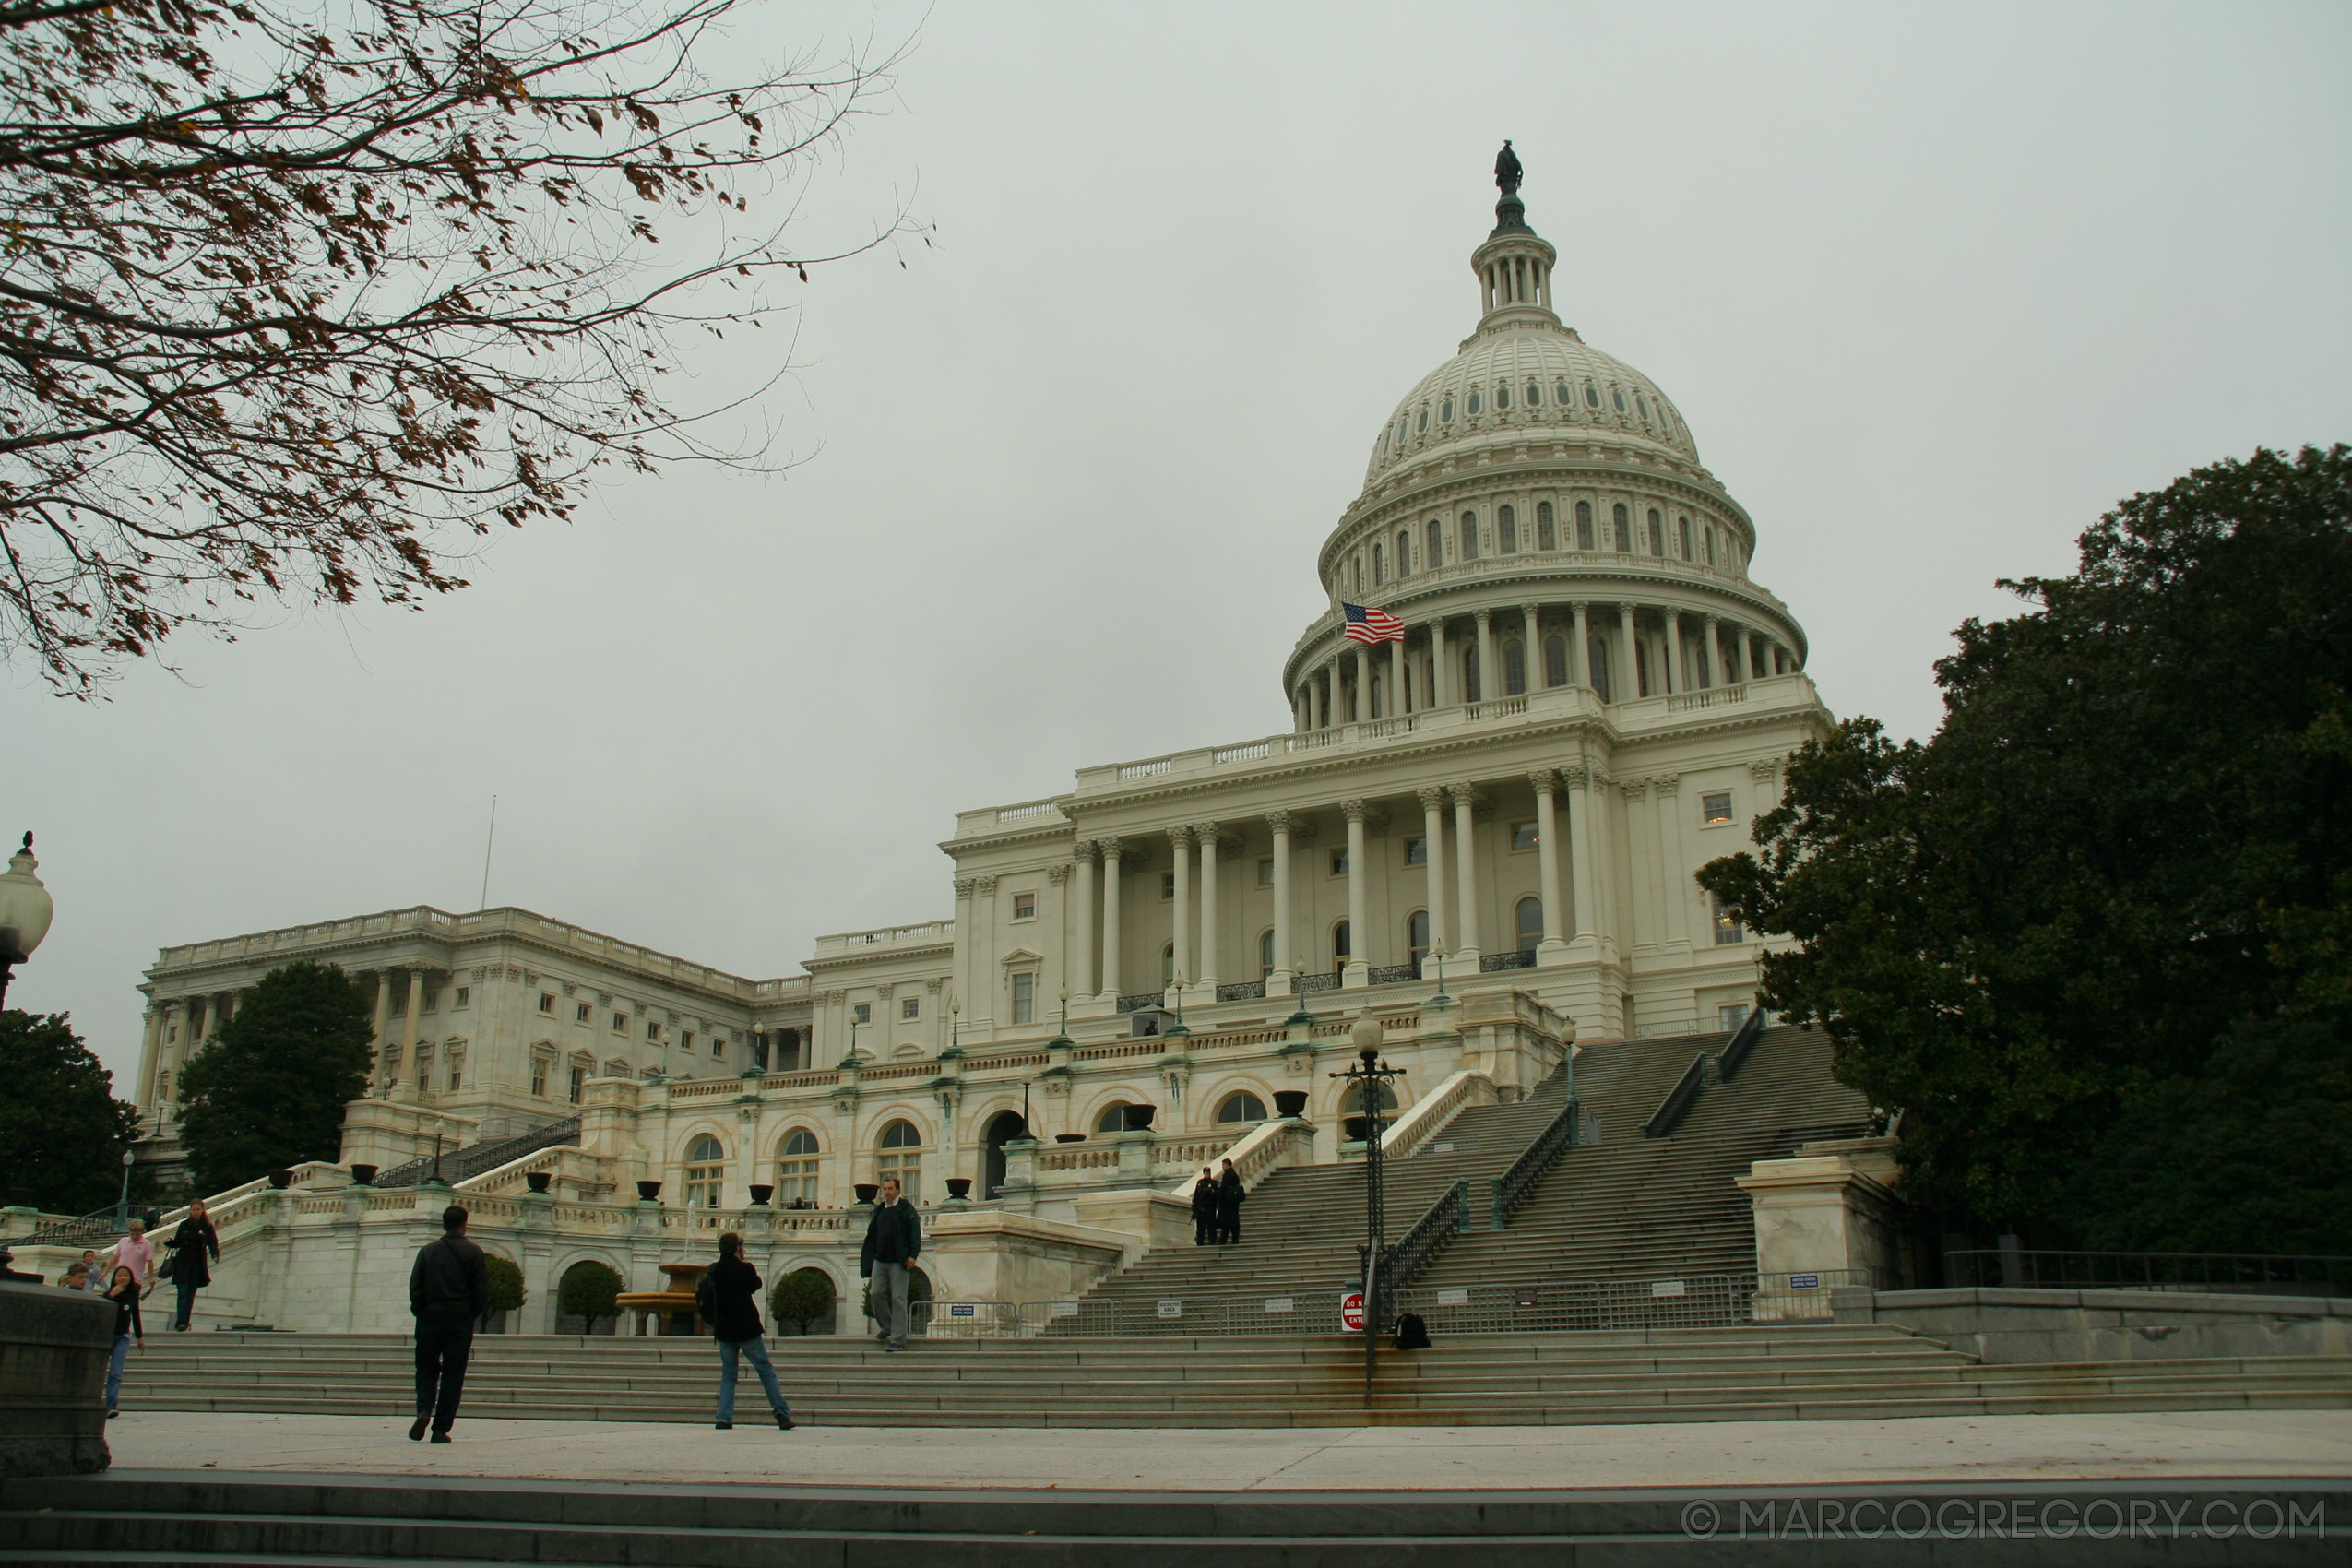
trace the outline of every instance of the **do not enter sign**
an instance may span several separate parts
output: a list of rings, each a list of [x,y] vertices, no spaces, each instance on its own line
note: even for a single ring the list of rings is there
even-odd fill
[[[1362,1290],[1347,1290],[1340,1297],[1340,1323],[1344,1332],[1363,1332],[1365,1325],[1365,1298]]]

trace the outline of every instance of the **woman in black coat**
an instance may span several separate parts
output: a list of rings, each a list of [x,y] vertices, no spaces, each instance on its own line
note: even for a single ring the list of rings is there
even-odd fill
[[[1240,1211],[1246,1195],[1240,1177],[1230,1159],[1225,1159],[1218,1182],[1218,1223],[1221,1244],[1236,1244],[1240,1240]]]
[[[171,1253],[170,1274],[177,1294],[177,1310],[173,1326],[175,1331],[188,1331],[196,1292],[211,1283],[207,1260],[219,1261],[220,1246],[216,1230],[209,1218],[202,1199],[190,1202],[188,1211],[167,1245]]]

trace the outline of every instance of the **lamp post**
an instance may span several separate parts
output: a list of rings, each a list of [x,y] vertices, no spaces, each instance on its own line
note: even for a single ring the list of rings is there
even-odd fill
[[[37,875],[37,861],[32,851],[33,835],[29,830],[23,835],[22,847],[10,860],[6,873],[0,875],[0,1004],[4,1004],[15,965],[25,962],[46,936],[53,913],[53,900]]]
[[[1443,949],[1432,949],[1429,956],[1436,967],[1437,990],[1431,999],[1429,1005],[1433,1010],[1441,1010],[1451,1005],[1453,999],[1445,992],[1443,970],[1446,951]]]
[[[1380,1293],[1384,1255],[1384,1203],[1380,1095],[1383,1088],[1404,1074],[1380,1059],[1380,1044],[1384,1028],[1368,1016],[1360,1016],[1350,1034],[1358,1049],[1358,1064],[1329,1075],[1360,1090],[1365,1119],[1366,1239],[1360,1248],[1364,1292],[1364,1396],[1369,1407],[1374,1378],[1377,1333],[1382,1320]]]
[[[117,1206],[117,1226],[126,1229],[129,1209],[127,1194],[128,1184],[135,1161],[135,1154],[126,1148],[121,1156],[121,1161],[124,1170],[122,1186]]]
[[[1292,984],[1296,1004],[1293,1014],[1285,1021],[1285,1027],[1312,1027],[1315,1020],[1306,1003],[1307,991],[1303,953],[1295,956]]]

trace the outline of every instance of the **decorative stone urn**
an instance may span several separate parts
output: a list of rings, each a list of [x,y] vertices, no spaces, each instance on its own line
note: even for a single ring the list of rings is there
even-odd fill
[[[282,1191],[289,1189],[293,1182],[293,1171],[282,1169],[268,1171],[266,1176],[271,1189]]]
[[[946,1181],[950,1201],[968,1201],[973,1180],[968,1178],[951,1178]]]
[[[751,1184],[748,1189],[752,1205],[755,1206],[768,1206],[775,1189],[774,1184]]]
[[[1054,1135],[1054,1141],[1059,1144],[1073,1144],[1086,1141],[1087,1134],[1080,1133],[1064,1133]]]
[[[658,1180],[638,1180],[636,1184],[640,1201],[659,1201],[663,1182]]]
[[[880,1188],[878,1183],[860,1183],[852,1184],[857,1205],[871,1206],[875,1203]]]
[[[1151,1128],[1158,1107],[1149,1104],[1130,1104],[1124,1108],[1125,1131],[1147,1131]]]
[[[352,1184],[364,1186],[373,1185],[381,1167],[374,1164],[355,1163],[349,1168]]]
[[[1304,1114],[1309,1099],[1308,1091],[1298,1090],[1279,1090],[1275,1092],[1273,1097],[1277,1114],[1285,1118],[1299,1117]]]
[[[551,1190],[553,1172],[547,1170],[526,1172],[526,1181],[529,1190],[533,1193],[545,1194]]]

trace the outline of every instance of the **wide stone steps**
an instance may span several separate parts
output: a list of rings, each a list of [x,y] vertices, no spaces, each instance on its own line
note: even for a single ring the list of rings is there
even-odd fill
[[[2026,1561],[2099,1568],[2152,1562],[2255,1568],[2339,1560],[2341,1548],[2312,1538],[2237,1538],[2206,1552],[2179,1539],[2155,1546],[2144,1532],[2077,1534],[2049,1552],[1998,1534],[1891,1536],[1817,1553],[1811,1531],[1780,1543],[1745,1539],[1730,1529],[1699,1540],[1685,1527],[1694,1494],[1731,1502],[1723,1489],[1132,1491],[730,1485],[404,1477],[254,1475],[192,1469],[0,1481],[0,1562],[201,1564],[208,1568],[365,1568],[392,1562],[462,1568],[529,1562],[600,1568],[897,1568],[908,1563],[995,1568],[1553,1568],[1571,1563],[1654,1562],[1681,1568],[1823,1562],[1998,1568]],[[2279,1487],[2261,1480],[2132,1483],[2132,1495],[2163,1499],[2168,1516],[2239,1518]],[[2120,1491],[2113,1481],[2004,1483],[2038,1507],[2064,1498],[2079,1517],[2091,1500]],[[2352,1511],[2352,1485],[2322,1480],[2295,1486],[2330,1514]],[[1755,1507],[1807,1495],[1747,1487],[1740,1493]],[[1959,1489],[1911,1482],[1906,1492],[1939,1502]]]
[[[893,1357],[860,1340],[783,1338],[772,1349],[796,1419],[830,1425],[1327,1427],[1370,1424],[1496,1425],[2113,1410],[2352,1408],[2352,1358],[2225,1359],[2144,1363],[1982,1367],[1938,1344],[1882,1325],[1825,1325],[1447,1336],[1431,1352],[1381,1354],[1377,1390],[1368,1409],[1361,1399],[1361,1342],[1349,1336],[1234,1336],[1170,1340],[928,1341]],[[220,1336],[221,1346],[178,1343],[137,1360],[125,1379],[124,1408],[400,1416],[410,1411],[413,1378],[404,1342],[391,1336]],[[718,1359],[704,1341],[499,1336],[478,1341],[464,1408],[474,1418],[701,1421],[710,1419]]]

